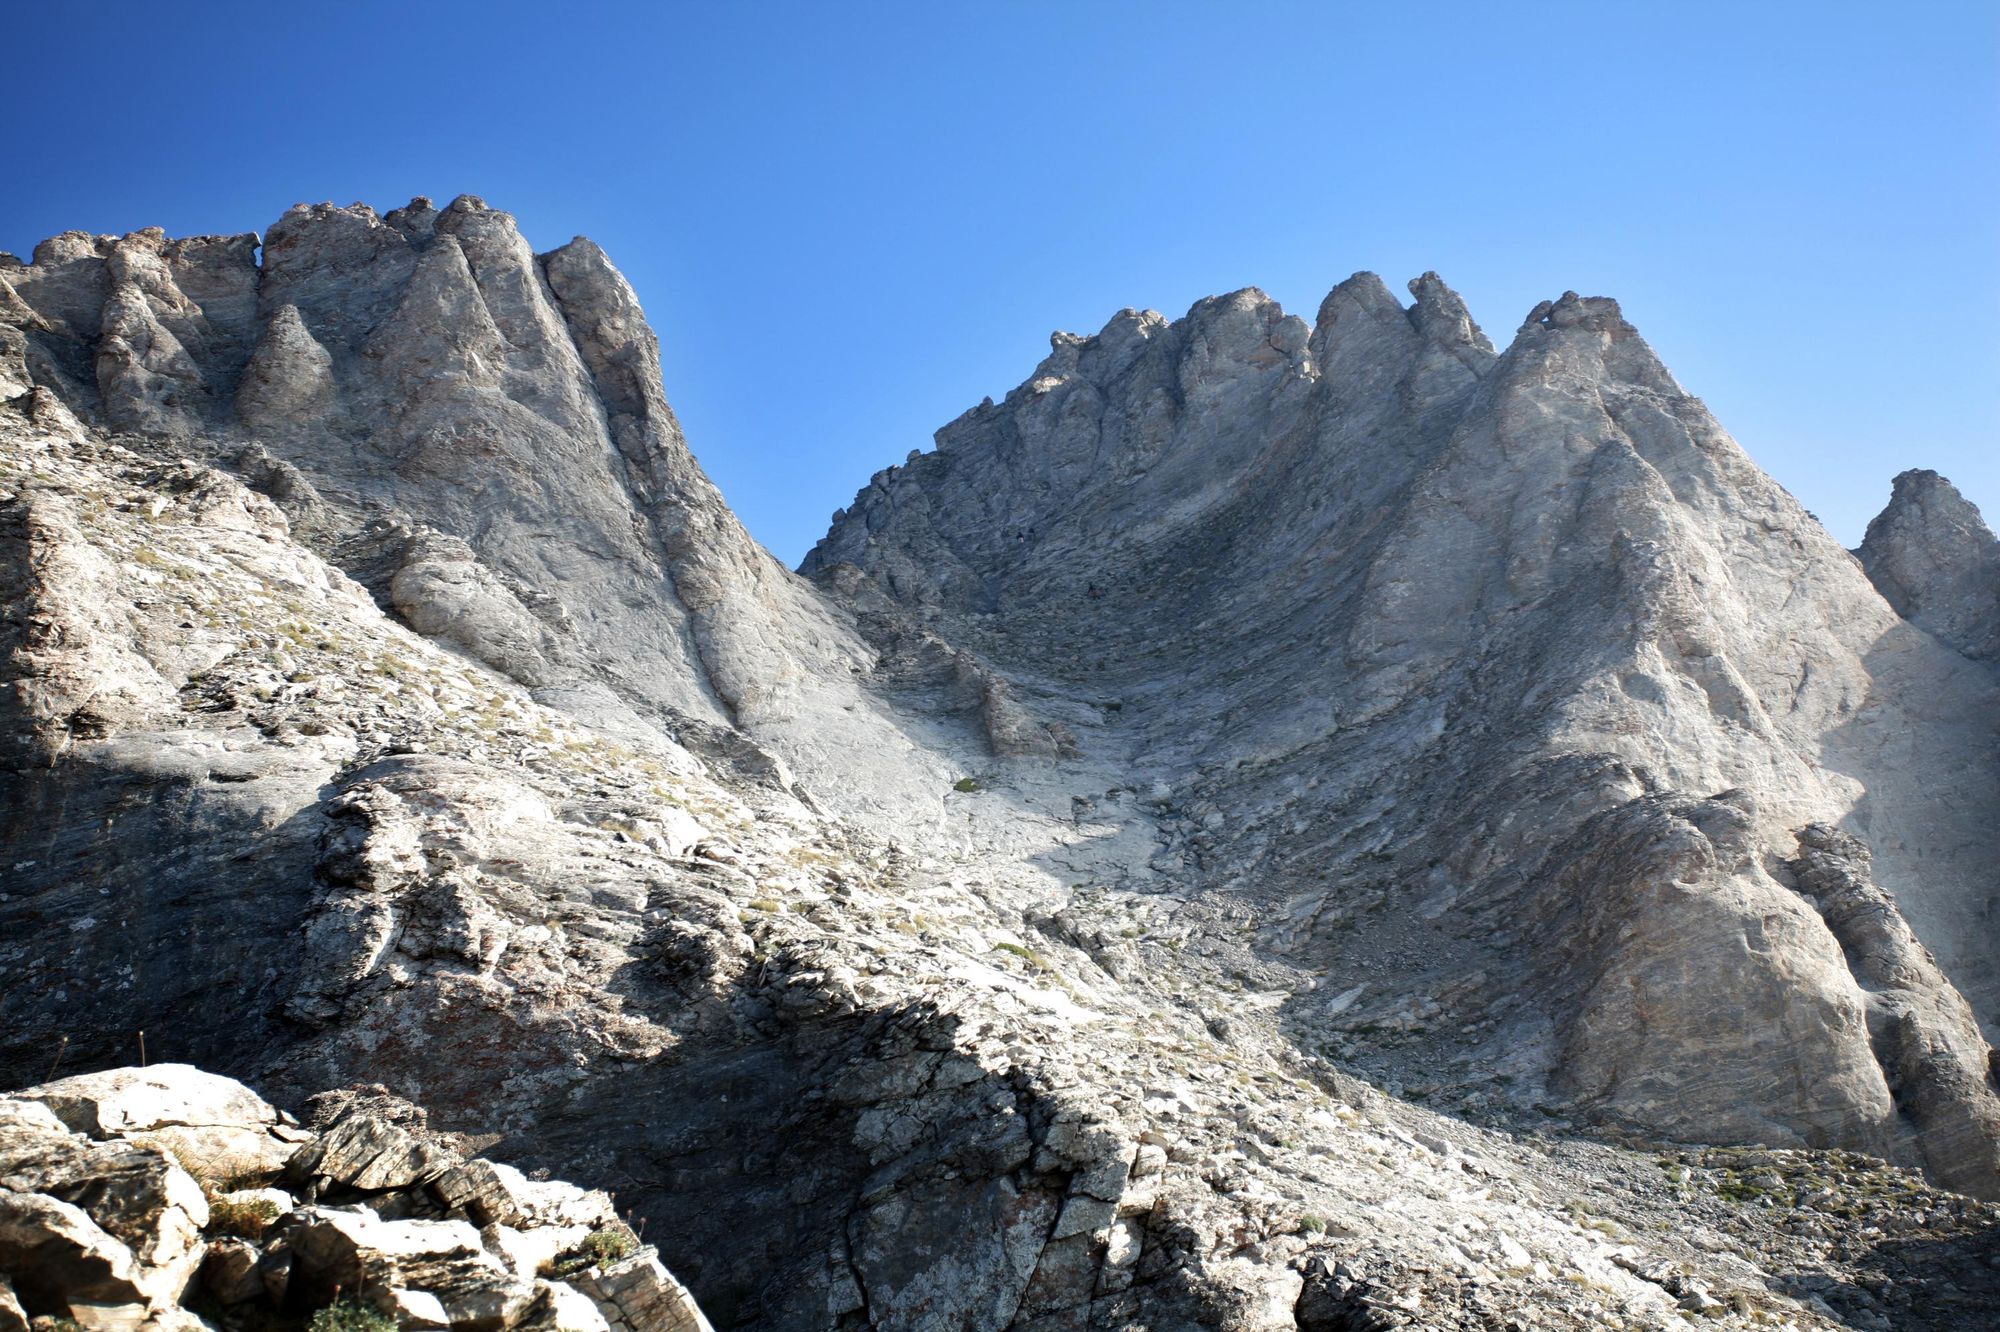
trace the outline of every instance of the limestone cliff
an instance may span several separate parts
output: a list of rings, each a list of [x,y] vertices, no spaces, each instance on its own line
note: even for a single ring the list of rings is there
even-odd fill
[[[1500,351],[1434,273],[1402,304],[1371,274],[1338,285],[1309,324],[1252,290],[1200,302],[1181,320],[1126,310],[1092,338],[1061,334],[1027,381],[870,482],[795,576],[752,542],[699,469],[665,399],[658,346],[630,288],[588,240],[533,255],[508,216],[466,197],[444,208],[296,207],[262,238],[59,237],[0,270],[0,836],[0,1083],[128,1062],[137,1045],[248,1078],[282,1104],[349,1083],[381,1083],[511,1158],[610,1190],[720,1328],[1054,1328],[1655,1327],[1688,1312],[1736,1325],[1955,1327],[2000,1303],[1977,1258],[2000,1186],[1990,1034],[2000,996],[1991,943],[2000,682],[1977,648],[1983,527],[1942,501],[1893,505],[1858,566],[1686,395],[1610,300],[1569,295],[1539,307]],[[539,1326],[523,1304],[442,1319],[451,1327]]]
[[[31,263],[3,270],[15,377],[45,385],[109,429],[179,441],[183,451],[238,467],[286,468],[287,510],[320,519],[315,542],[407,618],[599,725],[632,733],[686,717],[793,736],[796,759],[813,769],[823,755],[889,748],[852,678],[868,668],[871,653],[824,604],[750,539],[694,461],[661,388],[658,345],[628,284],[587,239],[535,256],[508,215],[465,195],[440,211],[422,198],[382,216],[367,206],[299,205],[258,235],[171,241],[155,230],[116,238],[67,233],[37,247]],[[880,803],[895,807],[912,762],[885,765],[868,787]],[[457,542],[456,574],[439,576],[433,535]],[[851,764],[818,774],[824,787],[840,787]]]
[[[1268,947],[1327,978],[1287,1007],[1306,1032],[1421,1025],[1437,1033],[1386,1060],[1427,1064],[1426,1081],[1483,1082],[1500,1068],[1600,1111],[1680,1135],[1851,1145],[1928,1160],[1863,1016],[1874,992],[1785,869],[1802,828],[1841,822],[1871,842],[1877,881],[1944,963],[1922,984],[1955,1005],[1954,978],[1990,1024],[2000,1015],[1990,924],[1994,818],[2000,811],[1995,679],[1898,617],[1839,546],[1682,390],[1611,301],[1570,296],[1538,307],[1498,357],[1436,274],[1417,280],[1406,311],[1371,274],[1336,287],[1310,330],[1254,290],[1200,303],[1181,321],[1125,311],[1091,339],[1058,334],[1052,355],[1001,404],[987,403],[939,432],[937,448],[875,477],[803,566],[857,606],[882,601],[1064,718],[1082,751],[1164,784],[1169,841],[1153,868],[1253,911]],[[1989,1124],[1996,1104],[1976,1032],[1950,1056],[1965,1112]],[[1999,1189],[1991,1146],[1979,1146],[1952,1177]]]

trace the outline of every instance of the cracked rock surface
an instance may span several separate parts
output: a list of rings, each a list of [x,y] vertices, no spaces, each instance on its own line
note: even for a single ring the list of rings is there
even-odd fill
[[[1873,583],[1899,613],[1967,656],[1984,661],[2000,660],[2000,545],[1978,511],[1944,478],[1933,471],[1914,469],[1896,476],[1890,504],[1870,525],[1858,554]]]

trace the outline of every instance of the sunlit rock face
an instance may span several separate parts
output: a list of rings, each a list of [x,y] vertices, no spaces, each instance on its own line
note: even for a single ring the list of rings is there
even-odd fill
[[[659,346],[629,285],[587,239],[536,255],[509,216],[469,197],[439,208],[296,207],[261,237],[61,236],[0,267],[0,753],[0,1082],[130,1063],[137,1036],[291,1103],[343,1083],[381,1084],[449,1128],[501,1136],[497,1155],[606,1189],[721,1328],[1473,1327],[1497,1309],[1572,1328],[1700,1315],[1831,1328],[1814,1291],[1900,1289],[1902,1326],[1958,1308],[1922,1294],[1992,1220],[2000,1126],[1987,1038],[2000,1018],[1992,916],[2000,819],[1993,537],[1941,477],[1908,472],[1856,560],[1750,461],[1605,298],[1546,301],[1499,351],[1435,273],[1400,300],[1371,273],[1338,284],[1309,324],[1252,289],[1063,335],[1018,390],[974,408],[864,488],[794,575],[752,542],[698,467],[665,398]],[[550,1295],[466,1314],[484,1328],[589,1318]],[[1615,1253],[1573,1210],[1582,1195],[1635,1241]],[[1750,1283],[1720,1252],[1832,1284]],[[172,1291],[128,1300],[175,1319]]]
[[[1922,566],[1926,588],[1889,605],[1847,554],[1680,387],[1611,301],[1568,296],[1537,308],[1498,356],[1447,286],[1426,274],[1407,309],[1367,273],[1336,287],[1310,329],[1254,290],[1200,303],[1180,322],[1125,311],[1091,339],[1058,334],[1050,357],[1002,403],[985,403],[939,432],[936,449],[874,477],[803,565],[851,604],[891,606],[1072,732],[1074,746],[1172,790],[1157,870],[1252,905],[1273,948],[1328,975],[1328,997],[1370,987],[1339,1023],[1420,1020],[1455,1033],[1425,1057],[1478,1072],[1503,1065],[1577,1102],[1679,1134],[1923,1151],[1864,1013],[1875,984],[1859,976],[1787,866],[1807,825],[1842,824],[1869,843],[1886,911],[1900,910],[1943,963],[1930,988],[1961,986],[1990,1024],[1999,1014],[1992,950],[1995,676],[1950,647],[1971,633],[1992,539],[1945,486],[1919,515],[1914,473],[1870,538],[1937,519],[1936,549],[1871,555],[1870,566]],[[1955,1077],[1986,1122],[1992,1108],[1976,1026],[1957,1004]],[[1292,1005],[1312,1025],[1316,1000]]]

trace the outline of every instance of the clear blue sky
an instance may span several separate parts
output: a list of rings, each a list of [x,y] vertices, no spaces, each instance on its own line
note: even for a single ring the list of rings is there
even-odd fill
[[[2000,517],[2000,3],[1594,0],[1590,3],[1067,3],[518,5],[18,5],[9,17],[8,150],[0,192],[0,247],[23,252],[46,233],[164,226],[173,234],[263,229],[295,200],[394,204],[469,191],[515,213],[538,249],[583,233],[602,243],[636,286],[664,342],[668,389],[701,459],[758,538],[795,562],[862,483],[967,407],[1024,379],[1056,328],[1090,332],[1127,304],[1180,314],[1199,296],[1256,284],[1308,318],[1330,285],[1363,267],[1401,281],[1436,267],[1503,345],[1533,303],[1569,288],[1621,298],[1627,314],[1757,459],[1852,545],[1903,467],[1934,466]]]

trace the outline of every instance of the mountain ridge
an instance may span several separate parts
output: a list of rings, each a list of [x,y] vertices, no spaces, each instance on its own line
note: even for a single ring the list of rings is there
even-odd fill
[[[1516,766],[1546,745],[1563,765],[1597,751],[1618,775],[1602,799],[1728,791],[1766,831],[1739,850],[1761,906],[1707,903],[1724,933],[1787,919],[1798,949],[1824,929],[1783,880],[1754,865],[1755,845],[1778,868],[1807,822],[1851,815],[1857,790],[1915,820],[1931,795],[1897,789],[1859,749],[1838,759],[1822,739],[1905,705],[1894,677],[1876,689],[1864,660],[1911,658],[1961,713],[1991,716],[1992,679],[1962,668],[1898,623],[1844,550],[1746,457],[1669,374],[1608,299],[1566,296],[1537,306],[1502,356],[1478,353],[1478,331],[1434,273],[1411,284],[1419,304],[1406,312],[1371,274],[1338,286],[1310,334],[1253,290],[1197,304],[1183,324],[1121,314],[1098,339],[1055,338],[1054,351],[1017,391],[940,431],[939,450],[877,475],[802,567],[827,576],[843,561],[867,568],[886,595],[1009,663],[1027,631],[1038,649],[1096,634],[1142,663],[1158,644],[1119,642],[1121,629],[1199,617],[1169,573],[1149,569],[1132,587],[1110,582],[1125,556],[1192,540],[1203,552],[1196,592],[1249,630],[1216,652],[1195,639],[1171,645],[1155,684],[1121,679],[1120,726],[1130,733],[1156,711],[1179,745],[1191,720],[1222,753],[1259,728],[1278,737],[1236,752],[1261,761],[1384,725],[1396,759],[1428,751],[1449,726],[1437,715],[1413,735],[1395,713],[1423,707],[1466,661],[1489,673],[1511,652],[1517,681],[1548,674],[1551,638],[1571,662],[1600,657],[1599,671],[1559,686],[1557,710],[1522,720],[1544,734],[1526,753],[1474,760]],[[1970,916],[1989,900],[1978,852],[1959,872],[1964,906],[1937,891],[1936,843],[1922,875],[1904,860],[1898,896],[1990,1005],[1991,979]],[[1747,1030],[1743,1076],[1700,1093],[1683,1084],[1632,1109],[1644,1117],[1729,1115],[1778,1053]],[[1268,555],[1274,542],[1343,541],[1373,523],[1381,535],[1357,572],[1293,586],[1268,610],[1257,599],[1311,561]],[[1800,992],[1797,976],[1770,979],[1768,1016],[1825,1030],[1862,1029],[1832,948],[1820,944],[1825,1010],[1782,1017]],[[1637,1050],[1606,1056],[1603,1029],[1569,1033],[1553,1074],[1587,1090],[1631,1083]],[[1135,419],[1165,402],[1186,444],[1135,463],[1119,454]],[[1143,537],[1088,486],[1108,474],[1149,493],[1131,509],[1172,517]],[[1297,453],[1349,490],[1332,498],[1313,472],[1267,496],[1244,482]],[[1235,677],[1256,662],[1259,693],[1239,701],[1226,690],[1188,708],[1189,681],[1211,671]],[[1209,428],[1197,394],[1162,394],[1191,380],[1229,399],[1231,421],[1265,415],[1245,434]],[[1769,633],[1812,655],[1779,680],[1743,634]],[[1894,1123],[1858,1038],[1846,1058],[1877,1123]],[[1306,674],[1282,666],[1284,622],[1325,646]],[[1952,761],[1990,808],[1984,734]],[[1640,979],[1610,956],[1585,961],[1591,990]],[[1714,1062],[1717,1011],[1705,1007],[1682,1027]],[[1133,369],[1132,336],[1173,364],[1179,379]],[[1703,992],[1673,983],[1645,999],[1657,1014]],[[1960,1083],[1978,1085],[1977,1038],[1961,1033]],[[1812,584],[1839,612],[1794,611],[1797,588]],[[1458,707],[1488,730],[1507,710],[1463,700]],[[1402,835],[1429,854],[1455,836],[1434,828]],[[1470,361],[1420,336],[1426,323],[1448,329]],[[1799,1131],[1846,1133],[1802,1102]],[[982,623],[1015,609],[1003,646]],[[1972,809],[1952,836],[1979,845]],[[1128,600],[1112,617],[1093,602],[1108,593]],[[1768,1134],[1775,1124],[1745,1119],[1735,1131]],[[1476,898],[1479,859],[1459,870]],[[1685,946],[1662,917],[1662,948]],[[1325,803],[1292,799],[1290,819]],[[1485,849],[1486,875],[1511,857]],[[1283,871],[1267,848],[1251,866]],[[1216,457],[1238,440],[1255,455]],[[1306,716],[1326,696],[1336,716]],[[1801,1057],[1823,1068],[1826,1047]]]
[[[1198,302],[1183,320],[1124,310],[1093,337],[1059,334],[1027,380],[868,483],[794,575],[753,543],[696,464],[665,397],[655,339],[628,284],[587,240],[534,256],[507,215],[470,198],[389,211],[302,205],[254,240],[58,237],[0,275],[10,753],[6,1077],[39,1077],[48,1029],[107,1063],[136,1026],[282,1096],[380,1080],[452,1123],[505,1126],[512,1155],[628,1191],[717,1326],[1332,1327],[1408,1298],[1469,1328],[1507,1298],[1562,1327],[1670,1316],[1675,1304],[1822,1323],[1794,1287],[1672,1248],[1741,1309],[1615,1262],[1542,1194],[1587,1178],[1647,1222],[1702,1200],[1619,1183],[1635,1165],[1608,1147],[1577,1175],[1541,1122],[1643,1143],[1735,1141],[1793,1153],[1862,1149],[1975,1195],[2000,1191],[1990,920],[2000,676],[1930,626],[1980,625],[1984,547],[1966,521],[1938,549],[1914,500],[1857,561],[1754,465],[1603,297],[1542,302],[1499,353],[1433,272],[1404,307],[1372,273],[1337,284],[1309,325],[1252,288]],[[1812,1251],[1737,1217],[1727,1245],[1843,1280],[1887,1256],[1855,1240]],[[1460,1185],[1511,1152],[1529,1163],[1475,1200]],[[1452,1229],[1468,1210],[1530,1257]],[[1913,588],[1886,600],[1861,567],[1869,559]],[[750,1238],[725,1244],[710,1222],[727,1204]],[[1817,1210],[1797,1224],[1850,1237],[1849,1220]]]

